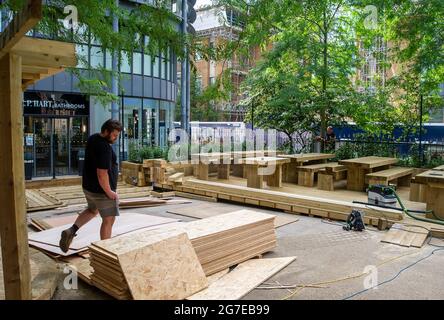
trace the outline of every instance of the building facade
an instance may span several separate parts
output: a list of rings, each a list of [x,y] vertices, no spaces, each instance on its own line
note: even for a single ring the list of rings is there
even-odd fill
[[[83,94],[78,87],[79,80],[74,73],[63,72],[40,81],[25,90],[23,108],[24,113],[25,155],[25,162],[32,163],[32,177],[71,175],[79,174],[88,135],[99,132],[104,121],[111,118],[111,103],[102,104],[97,96]],[[121,77],[119,98],[120,116],[124,129],[120,136],[120,145],[119,160],[127,160],[129,146],[132,142],[140,146],[167,146],[169,130],[173,129],[174,112],[177,95],[177,81],[176,58],[173,52],[166,54],[160,53],[153,57],[141,50],[129,56],[123,53],[123,60],[119,66]],[[88,77],[95,76],[86,74],[88,66],[93,69],[101,67],[112,70],[112,56],[90,37],[87,42],[76,44],[77,55],[83,57],[77,66]],[[140,3],[152,4],[154,0],[120,1],[120,5],[130,8]],[[179,6],[172,3],[170,8],[174,12]],[[32,32],[27,36],[40,37],[41,35]],[[3,14],[3,20],[8,19]]]
[[[223,114],[224,121],[243,121],[246,112],[238,103],[245,97],[241,90],[241,84],[246,78],[249,71],[261,57],[261,52],[259,48],[252,48],[249,57],[240,57],[235,55],[227,61],[211,61],[204,60],[199,57],[195,57],[195,63],[197,75],[197,87],[202,90],[215,83],[217,78],[221,76],[224,70],[230,69],[231,82],[233,87],[229,101],[213,106],[219,113]],[[193,25],[196,31],[196,35],[201,42],[210,47],[216,47],[227,41],[235,41],[244,26],[236,11],[226,6],[213,6],[208,3],[202,3],[205,5],[197,8],[197,19]]]

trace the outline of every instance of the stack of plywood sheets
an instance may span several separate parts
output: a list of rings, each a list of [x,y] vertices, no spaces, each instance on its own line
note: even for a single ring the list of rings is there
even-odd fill
[[[381,241],[382,242],[389,243],[405,247],[412,247],[421,248],[424,244],[430,232],[427,228],[419,226],[406,225],[398,224],[394,224]]]
[[[163,233],[178,232],[185,232],[190,240],[205,274],[208,276],[271,250],[276,246],[276,236],[274,228],[274,222],[275,216],[248,210],[241,210],[230,213],[182,224],[173,224],[151,230],[142,231],[107,240],[94,243],[90,246],[91,264],[94,269],[92,277],[93,282],[99,288],[119,299],[125,299],[129,297],[128,288],[123,285],[125,277],[122,269],[116,262],[116,256],[121,245],[129,246],[133,249],[139,249],[149,238],[160,237]]]
[[[91,255],[91,265],[94,271],[91,277],[92,283],[104,291],[118,299],[183,299],[207,287],[208,283],[205,275],[190,241],[185,232],[178,231],[170,231],[172,232],[154,233],[137,238],[137,243],[121,237],[108,241],[103,241],[96,243]]]
[[[56,208],[65,204],[60,200],[40,190],[36,189],[30,189],[26,191],[26,201],[27,211],[29,212]]]

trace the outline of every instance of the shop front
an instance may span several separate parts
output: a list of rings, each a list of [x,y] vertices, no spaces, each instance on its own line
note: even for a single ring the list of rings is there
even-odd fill
[[[53,177],[65,175],[77,175],[81,173],[85,148],[89,132],[88,124],[89,118],[89,98],[84,95],[47,92],[25,92],[23,105],[24,111],[24,136],[25,170],[26,179],[28,180],[34,177]]]

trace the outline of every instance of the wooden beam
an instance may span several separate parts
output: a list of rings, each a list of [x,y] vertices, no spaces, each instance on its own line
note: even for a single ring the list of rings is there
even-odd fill
[[[25,65],[24,66],[22,62],[22,71],[25,73],[30,73],[45,74],[49,73],[51,69],[49,68],[40,67]]]
[[[61,42],[38,39],[25,37],[19,41],[19,43],[10,51],[21,56],[23,65],[27,65],[41,67],[50,68],[73,67],[77,66],[77,61],[75,53],[75,48],[74,44]],[[65,53],[60,54],[60,50]],[[47,44],[51,42],[51,46]]]
[[[31,299],[30,268],[28,246],[28,236],[26,219],[24,169],[23,132],[22,79],[21,57],[13,54],[7,53],[0,61],[0,109],[2,113],[0,120],[0,191],[0,202],[2,206],[0,213],[0,228],[4,283],[6,299]]]
[[[21,38],[30,30],[36,26],[39,21],[42,17],[42,0],[26,0],[25,4],[22,10],[15,14],[12,20],[5,29],[0,35],[0,59],[4,56],[11,50],[14,45],[18,43]]]

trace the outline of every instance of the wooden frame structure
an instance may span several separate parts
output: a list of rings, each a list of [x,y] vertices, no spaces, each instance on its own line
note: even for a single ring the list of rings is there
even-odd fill
[[[0,212],[0,230],[5,292],[6,299],[31,299],[31,283],[25,199],[24,161],[23,138],[23,92],[27,86],[61,71],[66,67],[75,67],[77,63],[74,44],[55,41],[29,38],[25,36],[28,31],[35,27],[42,17],[42,0],[27,0],[22,10],[15,14],[12,20],[6,28],[0,35],[0,109],[3,115],[0,119],[0,202],[3,206]]]

